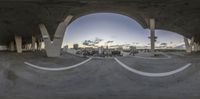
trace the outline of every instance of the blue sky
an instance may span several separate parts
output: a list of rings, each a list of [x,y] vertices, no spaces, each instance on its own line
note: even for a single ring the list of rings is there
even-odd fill
[[[63,45],[69,45],[70,48],[73,44],[77,43],[81,44],[84,40],[95,40],[95,38],[99,38],[104,40],[98,44],[100,45],[104,45],[106,41],[115,41],[110,45],[123,44],[128,44],[135,45],[133,44],[143,45],[147,45],[151,42],[148,38],[149,34],[149,30],[147,29],[143,29],[143,27],[137,22],[131,18],[120,14],[110,13],[93,13],[95,14],[91,14],[83,16],[79,18],[74,21],[67,27],[63,43]],[[155,44],[159,45],[160,43],[177,44],[183,43],[183,37],[179,34],[168,31],[162,30],[156,30],[156,36],[158,37],[157,41],[159,41]]]

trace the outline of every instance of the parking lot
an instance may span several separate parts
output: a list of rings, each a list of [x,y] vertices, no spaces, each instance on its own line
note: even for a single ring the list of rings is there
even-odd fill
[[[147,98],[153,99],[157,98],[162,99],[170,98],[178,99],[176,98],[185,99],[198,99],[200,92],[199,93],[200,88],[199,85],[200,81],[199,74],[200,76],[199,68],[200,62],[197,56],[188,55],[183,57],[178,55],[166,53],[172,57],[169,59],[142,59],[135,57],[131,56],[121,57],[117,57],[117,59],[134,69],[145,72],[154,73],[159,73],[172,71],[181,67],[188,63],[192,63],[192,65],[185,69],[177,73],[168,76],[160,77],[151,77],[140,75],[130,71],[123,67],[113,58],[94,58],[87,62],[77,67],[65,70],[55,71],[41,70],[24,64],[24,61],[27,61],[38,66],[46,67],[51,68],[55,68],[66,67],[71,65],[76,64],[88,59],[89,58],[84,58],[67,54],[57,59],[48,58],[44,58],[40,55],[32,55],[32,53],[25,53],[21,55],[14,53],[1,52],[0,77],[0,95],[2,99],[9,99],[15,97],[15,99],[36,99],[34,98],[42,99],[46,98],[53,99],[67,99],[65,98],[80,99],[93,98],[97,99],[101,98],[118,99],[125,98],[129,99],[136,98],[146,99]],[[73,60],[75,61],[68,61]]]

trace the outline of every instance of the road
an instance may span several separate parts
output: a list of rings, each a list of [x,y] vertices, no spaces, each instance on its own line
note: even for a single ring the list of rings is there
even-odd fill
[[[171,53],[172,59],[161,60],[139,59],[135,57],[118,57],[118,59],[132,68],[143,71],[148,72],[153,72],[153,73],[170,71],[178,68],[189,62],[193,64],[186,69],[176,74],[164,77],[148,77],[139,75],[129,71],[116,62],[114,59],[110,58],[94,58],[88,62],[78,67],[72,69],[61,71],[50,71],[40,70],[30,67],[23,63],[25,61],[30,61],[35,64],[47,67],[48,65],[52,65],[49,67],[61,67],[70,65],[75,64],[84,60],[88,58],[81,58],[77,57],[67,56],[48,62],[51,58],[39,60],[41,56],[32,56],[29,54],[25,54],[21,55],[12,53],[6,53],[0,52],[1,61],[0,66],[0,98],[3,99],[69,99],[112,99],[134,99],[132,98],[141,99],[198,99],[200,96],[200,70],[200,59],[191,56],[185,57],[173,55]],[[75,62],[67,61],[68,60],[75,60]]]

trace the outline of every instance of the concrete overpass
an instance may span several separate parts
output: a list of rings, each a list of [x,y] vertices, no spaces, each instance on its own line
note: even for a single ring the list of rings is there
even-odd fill
[[[45,42],[48,57],[49,56],[56,56],[60,53],[58,52],[52,55],[48,53],[53,53],[59,50],[62,42],[64,30],[70,22],[83,15],[91,13],[102,12],[111,12],[123,14],[128,16],[134,19],[138,22],[145,28],[151,28],[153,34],[154,27],[150,23],[150,19],[155,20],[155,29],[162,29],[171,31],[176,32],[186,37],[185,41],[186,43],[187,51],[190,52],[195,46],[195,51],[199,50],[200,36],[200,5],[200,1],[198,0],[149,0],[86,0],[50,0],[52,1],[44,0],[0,0],[0,44],[10,46],[11,51],[15,49],[14,45],[18,45],[16,47],[18,52],[21,53],[21,47],[27,44],[33,43],[35,45],[35,42],[39,43],[44,40]],[[49,43],[54,40],[54,44]],[[188,39],[191,39],[191,42],[188,42]],[[34,50],[35,46],[31,45]],[[73,15],[73,19],[71,16],[68,15]],[[154,37],[152,34],[152,40]]]

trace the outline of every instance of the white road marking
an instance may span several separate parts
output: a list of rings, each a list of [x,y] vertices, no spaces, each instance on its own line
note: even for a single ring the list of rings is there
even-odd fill
[[[172,57],[167,54],[163,52],[159,52],[168,58],[170,58]]]
[[[97,59],[115,59],[112,57],[92,57],[90,58]]]
[[[152,73],[140,71],[132,68],[126,65],[120,61],[116,58],[115,59],[121,66],[130,71],[139,75],[151,77],[160,77],[169,76],[177,73],[182,71],[192,65],[192,63],[189,63],[182,67],[172,71],[160,73]]]
[[[155,58],[147,57],[137,56],[133,56],[133,57],[145,59],[171,59],[167,57],[168,58]]]
[[[71,66],[56,68],[51,68],[39,66],[32,64],[28,62],[25,62],[23,63],[34,68],[42,70],[51,71],[58,71],[71,69],[82,65],[83,64],[84,64],[92,59],[93,58],[90,58],[86,60],[77,64]]]
[[[157,58],[147,57],[137,56],[133,56],[133,57],[145,59],[170,59],[172,57],[162,52],[159,53],[163,54],[163,55],[167,57],[165,58]]]

